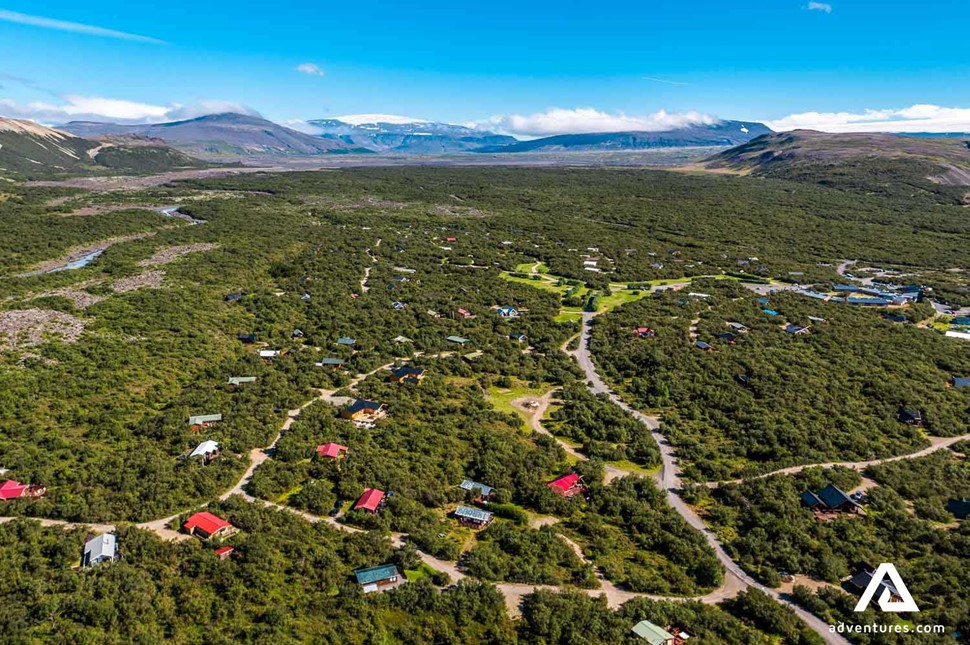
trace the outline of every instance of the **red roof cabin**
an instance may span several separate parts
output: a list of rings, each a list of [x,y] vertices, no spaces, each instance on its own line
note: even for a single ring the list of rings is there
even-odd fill
[[[634,332],[641,338],[651,338],[656,336],[656,331],[649,327],[638,327]]]
[[[231,556],[234,551],[234,547],[230,546],[224,546],[215,550],[214,553],[218,556],[220,560],[226,560]]]
[[[235,527],[228,522],[211,513],[203,511],[192,515],[186,522],[183,527],[189,534],[205,539],[210,539],[216,537],[226,537],[236,531]]]
[[[345,456],[350,448],[333,442],[330,442],[325,444],[317,446],[316,451],[319,456],[328,458],[339,459]]]
[[[470,318],[475,318],[474,314],[470,311],[466,309],[462,308],[458,308],[457,313],[462,317],[467,319]]]
[[[582,482],[582,478],[577,473],[571,473],[546,484],[556,492],[566,497],[570,497],[585,492],[585,488]]]
[[[384,492],[378,489],[372,488],[367,488],[355,504],[352,510],[363,510],[376,515],[382,506],[384,498]]]
[[[0,484],[0,500],[8,500],[20,498],[38,498],[43,496],[46,492],[46,488],[42,486],[23,484],[14,480],[8,480]]]

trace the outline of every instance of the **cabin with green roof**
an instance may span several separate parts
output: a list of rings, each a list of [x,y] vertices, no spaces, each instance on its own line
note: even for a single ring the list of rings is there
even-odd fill
[[[371,593],[394,585],[398,583],[400,579],[400,575],[397,568],[394,564],[385,564],[379,566],[356,570],[354,573],[357,583],[362,587],[364,593]]]

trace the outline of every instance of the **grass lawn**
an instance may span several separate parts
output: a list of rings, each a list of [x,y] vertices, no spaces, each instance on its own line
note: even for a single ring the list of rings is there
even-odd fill
[[[653,477],[660,471],[661,465],[649,469],[628,460],[621,460],[619,461],[613,461],[605,462],[606,464],[632,473],[644,477]]]
[[[288,504],[288,499],[294,495],[302,490],[303,486],[302,484],[298,485],[286,492],[277,499],[277,503],[284,505]]]
[[[488,387],[487,398],[496,410],[506,413],[515,414],[523,418],[523,425],[531,421],[532,415],[513,406],[511,402],[517,399],[529,397],[538,399],[548,392],[552,385],[544,385],[537,389],[529,388],[527,382],[516,380],[511,388],[501,388],[496,386]]]
[[[515,273],[525,273],[529,274],[532,273],[545,274],[549,272],[549,267],[541,262],[538,263],[532,262],[530,263],[526,263],[518,264],[515,269]]]
[[[541,279],[526,278],[515,276],[508,272],[502,272],[498,275],[504,279],[510,281],[561,294],[565,293],[569,287],[565,285],[557,285],[558,279],[550,276],[542,276]]]
[[[415,582],[424,578],[430,578],[438,572],[424,562],[423,561],[417,569],[406,569],[404,573],[408,581]]]

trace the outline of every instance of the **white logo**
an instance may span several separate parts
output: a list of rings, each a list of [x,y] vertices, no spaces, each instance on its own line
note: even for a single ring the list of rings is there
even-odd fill
[[[869,583],[854,610],[856,612],[864,612],[877,592],[881,592],[878,601],[880,609],[884,612],[918,612],[919,609],[894,565],[890,563],[882,563],[872,575]],[[884,581],[887,576],[891,582]]]

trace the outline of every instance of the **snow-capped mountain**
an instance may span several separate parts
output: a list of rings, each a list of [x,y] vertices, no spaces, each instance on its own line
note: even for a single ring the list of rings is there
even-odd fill
[[[331,119],[320,119],[309,121],[308,125],[322,138],[338,140],[350,145],[369,148],[378,152],[409,154],[439,154],[471,151],[486,146],[502,146],[516,143],[515,138],[463,126],[393,115],[366,114],[344,116]]]

